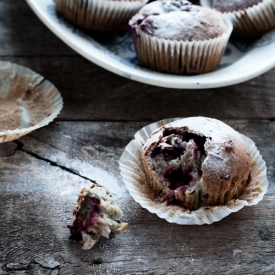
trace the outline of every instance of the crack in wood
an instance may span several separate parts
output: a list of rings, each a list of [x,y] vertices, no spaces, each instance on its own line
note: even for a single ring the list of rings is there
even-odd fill
[[[49,146],[61,152],[65,153],[67,152],[60,149],[61,148],[56,147],[51,144],[50,144],[43,140],[37,137],[30,134],[29,136],[36,140]]]
[[[30,270],[31,268],[31,267],[30,263],[7,263],[2,266],[2,270],[7,271],[15,271],[26,270]]]
[[[57,162],[44,158],[33,152],[23,149],[24,145],[21,141],[15,140],[14,143],[17,144],[17,148],[15,150],[21,151],[39,160],[40,160],[44,161],[48,163],[52,166],[57,167],[63,170],[72,174],[80,177],[93,183],[95,183],[97,182],[93,180],[80,174],[77,170],[69,168],[63,165],[59,165]]]

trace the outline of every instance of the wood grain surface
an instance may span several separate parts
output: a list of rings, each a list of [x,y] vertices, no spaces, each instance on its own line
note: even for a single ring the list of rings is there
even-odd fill
[[[274,268],[275,245],[274,230],[275,219],[273,211],[275,206],[274,191],[274,170],[273,153],[269,147],[274,145],[274,122],[267,121],[227,120],[226,122],[254,140],[267,163],[270,186],[265,199],[256,206],[247,207],[212,225],[192,226],[183,226],[171,224],[142,208],[131,197],[125,189],[118,170],[118,160],[126,145],[133,137],[134,133],[147,123],[111,122],[57,122],[36,131],[12,143],[2,144],[0,197],[1,219],[0,229],[2,233],[0,243],[2,275],[15,270],[19,274],[30,274],[25,272],[48,274],[56,270],[61,274],[269,274]],[[69,232],[66,227],[72,220],[72,213],[78,193],[83,186],[89,185],[95,181],[106,186],[112,191],[124,213],[123,219],[129,223],[129,228],[121,235],[113,237],[108,240],[102,239],[90,252],[82,251],[80,244],[68,241]],[[6,157],[4,147],[9,149]]]
[[[53,123],[13,142],[0,144],[0,275],[17,274],[151,274],[275,274],[275,168],[274,158],[275,144],[274,69],[250,81],[229,87],[204,90],[180,90],[155,87],[125,79],[101,68],[84,59],[69,48],[44,26],[23,0],[0,0],[0,59],[26,66],[39,73],[56,85],[64,98],[64,109]],[[182,117],[204,115],[220,119],[254,140],[266,163],[269,186],[266,196],[257,206],[247,207],[211,225],[193,226],[183,226],[171,224],[142,208],[129,194],[121,178],[118,163],[119,158],[136,131],[150,122],[169,117]],[[112,191],[124,213],[123,220],[130,224],[124,234],[104,238],[90,251],[83,251],[79,243],[70,242],[67,226],[73,219],[72,213],[78,194],[82,187],[91,185],[94,181],[108,187]]]
[[[0,58],[5,61],[10,61],[30,68],[39,73],[56,85],[64,98],[65,106],[58,120],[91,120],[124,121],[157,120],[167,117],[190,116],[202,115],[224,119],[256,118],[263,119],[275,119],[275,113],[274,102],[275,68],[261,76],[246,82],[228,87],[202,90],[196,90],[170,89],[151,86],[126,79],[109,72],[86,60],[74,52],[46,28],[23,0],[0,0],[0,16],[1,20],[0,31]]]

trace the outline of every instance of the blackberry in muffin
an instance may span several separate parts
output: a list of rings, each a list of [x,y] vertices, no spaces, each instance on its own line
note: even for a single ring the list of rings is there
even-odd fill
[[[122,216],[122,212],[116,203],[110,192],[106,187],[102,187],[98,184],[94,184],[89,188],[83,188],[78,196],[77,205],[75,208],[73,213],[75,218],[72,224],[68,226],[71,234],[70,239],[74,241],[83,241],[83,250],[89,250],[97,243],[101,236],[108,238],[110,233],[112,232],[116,234],[121,233],[125,230],[128,225],[127,223],[123,223],[118,219]]]

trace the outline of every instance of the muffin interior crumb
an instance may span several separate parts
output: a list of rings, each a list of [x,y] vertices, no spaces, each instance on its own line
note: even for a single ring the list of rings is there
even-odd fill
[[[78,203],[74,211],[75,218],[72,224],[68,226],[71,234],[70,239],[77,242],[81,241],[84,243],[83,248],[85,250],[89,250],[97,243],[101,236],[108,238],[111,232],[116,234],[121,233],[125,230],[128,224],[120,222],[120,217],[122,216],[122,212],[116,203],[109,190],[108,189],[97,184],[93,184],[90,188],[83,188],[80,193],[78,199]]]
[[[246,147],[237,132],[228,126],[219,122],[209,120],[202,118],[201,130],[198,125],[192,127],[190,120],[185,127],[164,126],[150,136],[143,147],[143,163],[147,177],[148,182],[155,191],[155,196],[160,201],[166,201],[166,205],[176,205],[192,210],[198,209],[203,206],[209,206],[224,205],[228,201],[232,199],[236,199],[246,192],[247,187],[251,181],[251,159]],[[177,123],[177,125],[181,124],[180,119]]]
[[[168,204],[180,204],[182,190],[185,191],[199,184],[202,174],[201,166],[206,157],[206,153],[204,147],[207,138],[205,136],[201,136],[191,133],[186,132],[182,133],[179,133],[175,130],[169,130],[165,129],[163,133],[163,137],[159,144],[155,147],[150,156],[154,161],[154,171],[161,178],[162,178],[174,195],[172,199],[168,201]]]

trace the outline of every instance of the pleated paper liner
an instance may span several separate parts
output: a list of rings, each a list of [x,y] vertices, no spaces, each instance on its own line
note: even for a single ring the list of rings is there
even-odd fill
[[[263,197],[267,190],[268,182],[266,174],[266,167],[265,162],[257,149],[254,142],[249,138],[241,134],[240,134],[250,152],[253,164],[252,172],[252,180],[247,189],[248,193],[242,196],[238,199],[229,201],[226,205],[211,207],[202,207],[198,210],[192,211],[173,205],[167,206],[165,201],[161,203],[154,199],[153,192],[146,182],[146,178],[141,160],[141,148],[148,136],[155,130],[162,126],[177,119],[165,119],[144,127],[135,134],[135,139],[130,142],[126,147],[121,157],[119,162],[122,178],[130,194],[139,204],[150,212],[155,214],[171,223],[175,223],[185,225],[193,225],[210,224],[219,221],[231,213],[236,212],[246,206],[255,205],[264,198]]]
[[[275,28],[275,0],[264,0],[256,5],[245,9],[232,12],[224,12],[225,16],[231,20],[234,26],[233,35],[240,38],[255,37],[265,33],[274,28]],[[213,0],[200,0],[201,5],[203,6],[212,8]]]
[[[74,0],[56,0],[56,9],[60,12],[68,19],[72,22],[79,26],[89,29],[101,31],[112,31],[119,30],[127,28],[129,19],[143,7],[149,0],[91,0],[93,1],[86,0],[82,1]]]
[[[136,54],[139,60],[151,69],[163,72],[178,74],[197,74],[210,72],[216,69],[220,62],[226,47],[233,28],[231,21],[226,18],[225,19],[227,30],[220,36],[212,39],[197,41],[182,41],[159,38],[148,34],[136,28],[132,28],[134,42]]]
[[[60,94],[53,84],[46,80],[40,75],[25,67],[7,62],[0,61],[0,143],[11,141],[16,139],[50,123],[60,112],[63,106],[63,101]]]

